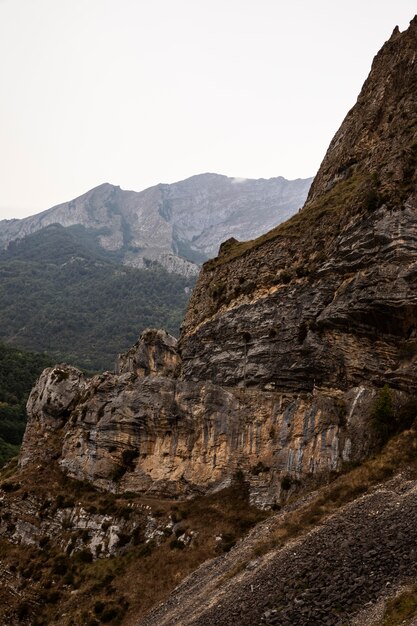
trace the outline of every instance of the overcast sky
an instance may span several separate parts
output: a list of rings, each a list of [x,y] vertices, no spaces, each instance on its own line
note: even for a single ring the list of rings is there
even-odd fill
[[[198,173],[215,172],[238,177],[267,178],[280,175],[290,178],[314,176],[330,141],[355,99],[370,69],[372,59],[397,24],[403,31],[417,11],[417,0],[148,0],[0,0],[0,218],[24,217],[75,197],[105,181],[138,191],[159,182],[173,182]]]

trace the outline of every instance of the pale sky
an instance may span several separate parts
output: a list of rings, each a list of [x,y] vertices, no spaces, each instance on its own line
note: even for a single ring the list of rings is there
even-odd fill
[[[239,177],[266,178],[281,175],[290,179],[315,175],[330,141],[351,106],[369,72],[372,59],[397,24],[403,31],[417,11],[417,0],[172,0],[0,0],[0,219],[30,215],[77,196],[104,182],[139,191],[160,182],[170,183],[205,171]]]

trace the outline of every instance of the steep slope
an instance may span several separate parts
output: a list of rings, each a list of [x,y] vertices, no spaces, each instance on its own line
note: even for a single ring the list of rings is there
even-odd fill
[[[347,476],[332,486],[313,495],[307,504],[300,502],[262,523],[225,556],[217,558],[196,571],[178,587],[168,601],[155,609],[145,619],[128,622],[140,626],[227,626],[232,623],[241,626],[314,626],[318,624],[364,626],[382,624],[387,601],[417,578],[415,553],[417,538],[414,522],[417,509],[417,486],[414,463],[413,475],[400,474],[371,488],[364,484],[358,486],[368,493],[334,508],[331,515],[324,513],[332,496],[338,498],[341,490],[350,485]],[[410,444],[415,436],[402,440]],[[390,624],[407,624],[401,620]],[[311,528],[314,518],[316,527]]]
[[[288,181],[281,177],[266,180],[236,179],[214,174],[202,174],[171,185],[161,184],[140,192],[126,191],[109,184],[104,184],[71,201],[52,208],[37,215],[20,220],[0,220],[0,242],[5,246],[11,241],[22,238],[57,222],[65,227],[79,225],[88,229],[102,248],[110,252],[125,264],[141,268],[149,261],[156,261],[170,271],[186,275],[196,274],[200,263],[216,254],[221,241],[228,237],[248,238],[260,235],[292,215],[304,202],[312,179]]]
[[[417,247],[416,210],[417,118],[416,112],[417,66],[415,59],[417,25],[414,19],[408,30],[401,34],[397,28],[375,59],[369,76],[356,103],[333,140],[301,212],[263,237],[241,244],[231,241],[223,245],[219,257],[205,264],[187,311],[181,338],[181,352],[184,362],[183,375],[186,380],[211,380],[219,384],[267,387],[279,390],[312,391],[315,386],[347,389],[366,381],[376,385],[386,383],[405,391],[416,382],[414,360],[416,351],[416,284],[415,263]]]

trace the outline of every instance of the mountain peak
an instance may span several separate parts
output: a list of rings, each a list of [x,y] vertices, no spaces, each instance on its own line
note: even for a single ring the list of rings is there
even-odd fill
[[[233,183],[239,180],[213,173],[203,173],[172,184],[160,184],[140,192],[126,191],[107,182],[101,184],[72,200],[56,206],[40,214],[10,224],[3,222],[0,227],[0,239],[5,247],[10,241],[31,234],[53,222],[66,227],[79,225],[96,232],[97,243],[106,250],[118,254],[124,264],[136,267],[147,267],[149,263],[157,263],[172,272],[187,275],[199,273],[199,265],[208,258],[215,256],[222,241],[232,236],[241,239],[252,238],[268,230],[294,213],[303,204],[310,184],[310,180],[285,181],[281,178],[266,180],[248,180],[244,186]]]
[[[400,188],[404,182],[406,152],[416,140],[415,95],[417,91],[417,73],[415,60],[417,45],[417,21],[415,17],[407,30],[401,33],[397,27],[393,34],[376,56],[373,62],[371,71],[359,95],[356,105],[350,110],[331,143],[317,175],[314,180],[309,193],[308,202],[325,193],[339,181],[345,180],[354,174],[369,175],[376,172],[381,180],[384,193],[394,199],[395,194],[400,194]]]

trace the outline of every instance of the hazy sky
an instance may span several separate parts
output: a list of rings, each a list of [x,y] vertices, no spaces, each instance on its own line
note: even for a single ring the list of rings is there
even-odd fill
[[[397,24],[403,31],[417,11],[417,0],[153,0],[0,0],[0,218],[23,217],[70,199],[105,181],[137,191],[160,182],[173,182],[198,173],[213,172],[242,177],[305,177],[315,175],[329,142],[355,99],[370,69],[372,59]]]

